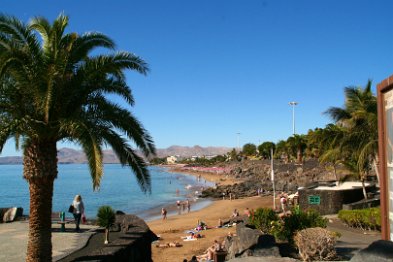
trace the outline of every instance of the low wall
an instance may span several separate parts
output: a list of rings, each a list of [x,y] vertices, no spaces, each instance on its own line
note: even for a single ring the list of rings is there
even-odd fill
[[[359,201],[364,198],[362,188],[347,189],[339,190],[326,190],[310,189],[306,188],[299,190],[299,206],[303,209],[313,209],[317,211],[322,215],[335,214],[343,208],[343,204],[347,204]],[[317,202],[319,198],[319,203]]]
[[[105,246],[102,248],[97,249],[84,256],[76,258],[72,261],[89,261],[104,262],[121,261],[136,262],[143,261],[148,262],[152,261],[151,256],[151,243],[155,240],[157,240],[157,236],[152,232],[144,221],[135,215],[116,215],[116,222],[114,228],[121,231],[121,236],[110,242],[110,245]]]

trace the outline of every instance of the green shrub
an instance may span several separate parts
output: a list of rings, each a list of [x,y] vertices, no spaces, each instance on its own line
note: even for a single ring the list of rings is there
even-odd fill
[[[367,208],[369,209],[349,210],[340,210],[338,214],[338,218],[350,226],[353,227],[370,230],[380,230],[381,228],[381,213],[380,208]]]
[[[258,208],[255,213],[253,217],[252,216],[249,222],[249,223],[254,226],[258,229],[267,234],[267,233],[271,233],[272,226],[272,222],[275,221],[279,219],[276,213],[275,213],[273,209],[269,208]]]
[[[299,207],[293,208],[291,214],[284,216],[281,221],[279,221],[273,225],[273,234],[279,239],[283,240],[287,240],[291,243],[293,243],[293,238],[295,233],[300,230],[308,228],[319,227],[325,228],[327,225],[327,219],[322,217],[318,212],[312,209],[306,211],[302,211]]]
[[[97,224],[100,226],[105,228],[105,239],[104,244],[108,244],[109,242],[109,230],[111,226],[115,223],[115,213],[113,209],[109,206],[102,206],[98,209],[97,216]]]

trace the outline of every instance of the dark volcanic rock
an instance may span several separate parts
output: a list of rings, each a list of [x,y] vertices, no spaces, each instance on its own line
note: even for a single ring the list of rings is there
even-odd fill
[[[273,187],[272,180],[271,182],[270,160],[245,160],[240,162],[232,162],[219,165],[230,170],[227,174],[222,175],[223,180],[226,176],[239,180],[239,183],[229,186],[218,185],[216,189],[207,189],[202,193],[202,197],[218,198],[222,198],[224,192],[231,191],[236,198],[248,197],[256,195],[257,188],[262,188],[267,195],[271,194]],[[275,188],[277,193],[283,191],[291,193],[296,192],[299,187],[303,187],[312,183],[323,181],[329,181],[337,179],[336,178],[332,171],[327,171],[325,167],[319,164],[317,159],[309,159],[302,164],[290,163],[285,163],[281,161],[275,161],[274,165],[275,177]],[[345,172],[341,172],[345,177]]]
[[[378,240],[369,245],[367,248],[363,249],[356,254],[350,261],[355,262],[367,261],[368,262],[382,262],[393,261],[393,245],[392,241]]]
[[[98,261],[102,262],[117,261],[145,261],[147,262],[152,261],[151,256],[151,243],[157,239],[157,236],[152,232],[144,221],[135,215],[116,215],[116,222],[117,226],[121,231],[121,236],[114,240],[104,247],[95,250],[86,255],[84,255],[73,260],[74,261]]]
[[[275,238],[270,235],[263,234],[258,230],[247,227],[244,223],[239,223],[236,228],[237,236],[227,236],[225,243],[225,249],[228,250],[227,259],[230,259],[241,256],[241,257],[248,256],[273,256],[280,257],[279,249],[275,244]]]

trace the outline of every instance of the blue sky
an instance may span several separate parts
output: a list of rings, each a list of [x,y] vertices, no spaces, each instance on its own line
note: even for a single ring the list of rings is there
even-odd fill
[[[1,0],[1,12],[13,15],[27,22],[32,16],[41,15],[53,20],[61,11],[70,16],[69,30],[77,32],[98,31],[106,34],[116,41],[118,49],[133,52],[145,59],[152,70],[146,77],[132,72],[127,73],[128,82],[134,93],[136,104],[132,110],[154,138],[157,148],[163,148],[173,145],[194,146],[192,145],[237,147],[237,132],[240,144],[287,139],[292,133],[292,110],[287,102],[294,101],[300,102],[295,111],[296,121],[296,133],[306,133],[310,129],[323,126],[332,121],[322,113],[331,106],[342,106],[344,102],[343,88],[350,85],[363,86],[372,78],[374,86],[393,73],[393,1],[339,0],[335,1],[263,0],[234,1],[230,0],[146,1],[75,1],[27,1]],[[1,156],[18,155],[11,140],[4,149]]]

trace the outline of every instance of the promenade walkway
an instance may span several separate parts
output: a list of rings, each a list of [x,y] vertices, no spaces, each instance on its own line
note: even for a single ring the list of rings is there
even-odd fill
[[[10,223],[0,223],[0,261],[15,262],[21,262],[25,261],[28,235],[28,221],[18,221]],[[94,230],[97,226],[85,225],[81,225],[81,232],[77,234],[74,230],[75,225],[73,224],[67,225],[66,232],[60,232],[60,225],[52,224],[52,244],[53,246],[52,251],[53,261],[56,261],[85,246],[91,235],[94,234]]]

